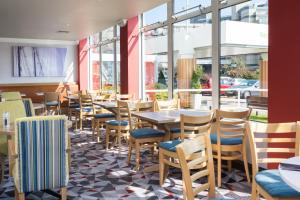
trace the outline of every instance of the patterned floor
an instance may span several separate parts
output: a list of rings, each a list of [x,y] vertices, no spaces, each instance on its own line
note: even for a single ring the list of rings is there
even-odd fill
[[[159,186],[159,173],[144,173],[140,171],[134,171],[134,165],[128,166],[126,162],[127,152],[125,145],[120,152],[116,149],[105,151],[102,144],[94,143],[89,131],[83,131],[80,133],[71,133],[72,147],[72,160],[68,190],[68,199],[84,199],[88,200],[107,199],[111,200],[118,199],[126,200],[145,199],[151,200],[160,199],[182,199],[182,188],[181,173],[177,169],[172,170],[166,182],[163,187]],[[235,169],[230,173],[223,172],[222,176],[223,186],[217,189],[217,196],[227,199],[233,199],[246,200],[250,199],[250,186],[245,180],[245,175],[240,171]],[[13,199],[14,195],[13,179],[8,176],[6,171],[5,179],[0,185],[0,199]],[[59,199],[45,192],[38,192],[26,194],[26,199]],[[147,150],[142,155],[142,166],[149,166],[155,163],[157,158],[152,159],[152,157]],[[206,192],[198,194],[198,199],[206,199]]]

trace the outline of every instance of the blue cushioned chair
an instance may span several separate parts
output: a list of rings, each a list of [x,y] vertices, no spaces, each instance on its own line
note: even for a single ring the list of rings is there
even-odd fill
[[[10,163],[13,167],[13,174],[16,192],[16,198],[21,199],[25,199],[25,193],[31,192],[35,192],[48,189],[54,189],[61,188],[61,199],[67,199],[67,187],[69,175],[69,159],[70,150],[69,137],[66,124],[67,120],[65,116],[45,116],[41,117],[34,117],[20,118],[16,120],[16,128],[15,126],[16,133],[14,141],[15,142],[9,141],[10,159]]]
[[[137,171],[140,167],[140,151],[142,147],[148,148],[152,148],[153,153],[155,148],[159,142],[163,141],[165,136],[165,132],[160,130],[154,129],[153,126],[149,125],[149,124],[142,121],[137,120],[135,124],[133,124],[133,120],[131,120],[129,120],[130,124],[130,135],[129,146],[128,163],[130,163],[132,150],[135,149],[136,157],[135,156],[136,166]],[[138,113],[139,112],[154,112],[155,110],[154,106],[155,102],[138,102],[136,108]],[[129,115],[131,119],[131,114],[129,110]]]
[[[24,98],[22,99],[25,109],[27,118],[28,117],[30,117],[35,116],[35,112],[32,101],[30,98]]]
[[[258,164],[272,164],[272,166],[284,160],[282,157],[287,157],[281,154],[291,155],[291,152],[295,152],[296,157],[300,155],[300,122],[289,122],[285,123],[267,123],[269,124],[262,123],[252,124],[252,127],[248,122],[246,125],[246,129],[249,141],[252,158],[252,173],[254,178],[252,184],[252,195],[251,199],[258,199],[260,193],[264,198],[269,200],[290,199],[300,199],[300,192],[298,192],[286,184],[282,179],[277,169],[271,169],[260,171],[258,169]],[[285,133],[293,133],[296,132],[295,138],[291,138]],[[272,152],[269,158],[263,158],[263,156],[266,156],[268,152]],[[289,145],[291,142],[295,142],[294,148]],[[271,147],[266,144],[267,141],[272,143]],[[270,134],[272,134],[274,138],[270,138]]]
[[[105,122],[106,130],[106,150],[108,150],[109,146],[109,141],[110,137],[114,135],[117,137],[117,141],[119,149],[120,149],[121,145],[121,141],[122,137],[125,137],[127,140],[129,136],[130,125],[129,120],[129,114],[130,110],[127,101],[117,101],[117,107],[116,114],[117,112],[116,120],[109,120]],[[114,132],[112,131],[113,129],[114,131]]]
[[[45,92],[44,95],[44,102],[47,113],[50,114],[53,112],[55,113],[56,111],[59,115],[60,113],[60,94],[57,92]]]
[[[180,117],[180,139],[173,140],[169,141],[160,142],[159,145],[159,161],[160,185],[162,186],[163,185],[166,178],[169,170],[168,171],[169,166],[180,168],[180,166],[178,162],[178,156],[176,152],[176,148],[181,142],[187,138],[194,138],[200,135],[207,134],[209,134],[211,123],[212,118],[212,114],[208,111],[207,115],[199,116],[193,116],[183,115],[183,113]]]
[[[244,163],[245,170],[248,182],[250,181],[247,158],[246,157],[246,145],[245,140],[246,142],[245,131],[245,122],[248,120],[251,113],[251,109],[244,108],[246,109],[237,109],[232,111],[228,110],[224,110],[216,109],[216,133],[211,133],[211,140],[213,152],[213,156],[217,161],[217,183],[218,187],[221,187],[221,161],[226,160],[228,164],[228,171],[231,172],[231,160],[238,160],[243,159]]]

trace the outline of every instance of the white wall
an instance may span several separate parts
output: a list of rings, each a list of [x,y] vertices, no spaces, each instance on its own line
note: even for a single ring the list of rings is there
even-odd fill
[[[77,42],[69,41],[40,40],[23,39],[0,38],[0,84],[5,84],[28,83],[46,83],[69,82],[77,82],[77,77],[78,57]],[[67,53],[65,62],[65,66],[66,76],[64,77],[13,77],[13,53],[12,46],[29,46],[52,47],[60,47],[67,48]]]

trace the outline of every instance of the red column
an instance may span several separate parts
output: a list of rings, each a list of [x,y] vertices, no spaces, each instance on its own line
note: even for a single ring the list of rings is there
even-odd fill
[[[131,93],[129,94],[134,94],[136,98],[139,96],[139,39],[138,20],[137,16],[128,20],[127,25],[121,28],[120,35],[120,55],[121,53],[120,71],[121,93],[124,94]]]
[[[88,53],[87,48],[88,50],[88,42],[87,38],[86,38],[79,41],[78,50],[78,77],[79,89],[82,90],[86,90],[88,87]]]
[[[299,90],[300,82],[300,62],[299,58],[300,52],[300,25],[300,17],[299,12],[300,0],[291,0],[284,4],[282,1],[270,0],[269,3],[269,65],[268,69],[269,79],[269,122],[279,122],[300,121],[300,94]],[[269,144],[269,146],[276,147],[283,147],[275,144]],[[287,157],[292,155],[290,155],[283,154],[278,156]],[[293,146],[296,144],[286,144],[289,146]],[[276,167],[276,165],[269,165],[269,167]],[[294,134],[288,134],[292,137],[295,137]],[[268,157],[274,156],[271,152]],[[270,137],[275,137],[275,135],[271,135]]]

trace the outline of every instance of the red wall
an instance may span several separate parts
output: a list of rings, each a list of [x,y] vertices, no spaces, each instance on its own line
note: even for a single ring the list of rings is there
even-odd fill
[[[78,50],[78,77],[79,89],[82,90],[86,90],[88,87],[88,53],[87,49],[88,41],[86,38],[79,41]]]
[[[269,0],[269,122],[283,122],[300,120],[300,93],[299,89],[300,83],[300,18],[299,12],[300,2],[299,0],[290,0],[285,3],[283,1]]]
[[[269,0],[269,65],[268,69],[269,79],[269,122],[274,123],[279,122],[300,121],[300,93],[298,89],[300,85],[300,27],[300,16],[299,14],[300,0],[290,0],[284,4],[283,1]],[[294,147],[295,144],[269,144],[270,147]],[[285,153],[280,154],[268,153],[269,157],[277,156],[284,157],[289,157],[293,155],[283,154]],[[270,168],[277,168],[277,165],[269,165]],[[295,137],[295,134],[290,133],[288,137]],[[270,135],[270,137],[276,137],[276,135]]]
[[[128,93],[133,94],[138,98],[139,92],[139,41],[138,18],[137,16],[128,20],[127,25],[121,28],[120,39],[120,48],[121,60],[120,73],[121,89],[121,93],[124,94]]]

